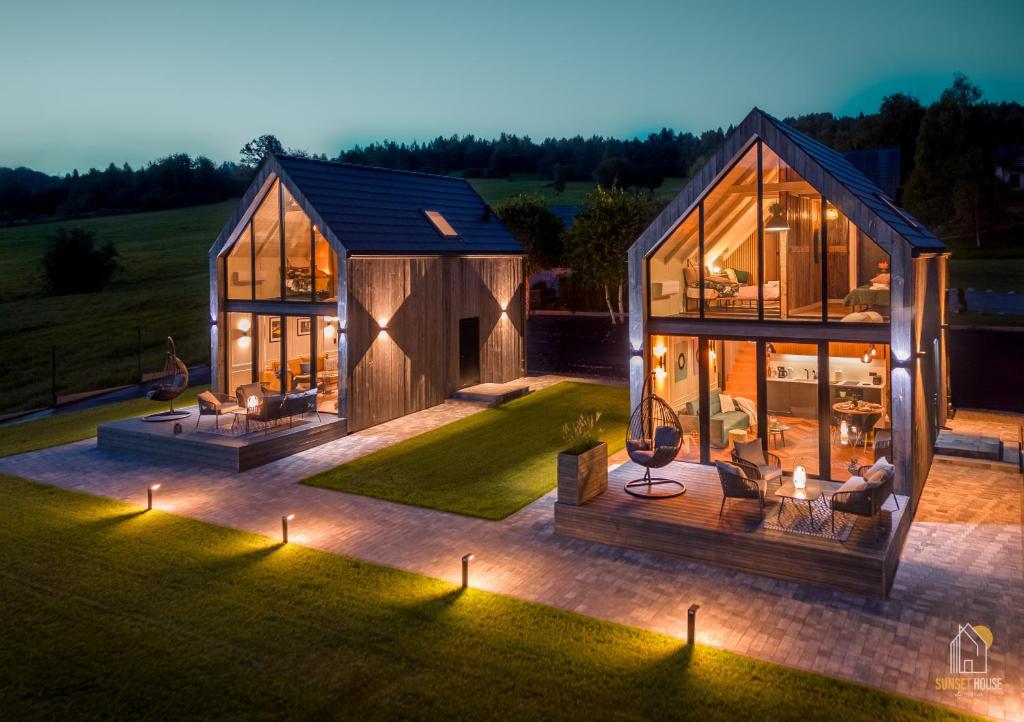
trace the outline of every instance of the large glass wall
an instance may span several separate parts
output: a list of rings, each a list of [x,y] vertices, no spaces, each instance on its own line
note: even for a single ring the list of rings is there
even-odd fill
[[[259,300],[281,300],[281,281],[280,214],[279,183],[275,181],[254,215],[252,223],[254,232],[255,260],[254,274],[255,284],[255,298]]]
[[[654,393],[667,401],[679,417],[683,433],[682,445],[677,459],[696,463],[700,461],[699,388],[698,338],[685,336],[653,336],[651,347],[651,357],[653,361],[654,375],[652,380]]]
[[[317,228],[313,225],[314,235],[315,289],[315,301],[322,301],[337,300],[337,256],[331,249],[326,239]]]
[[[283,328],[282,317],[256,314],[257,357],[260,383],[270,392],[277,393],[283,393],[286,388],[287,378],[282,372],[281,358],[282,354]]]
[[[767,439],[768,449],[779,456],[786,471],[790,472],[797,466],[803,466],[809,475],[818,475],[820,470],[819,451],[819,382],[817,344],[808,344],[774,341],[765,343],[766,371]]]
[[[888,320],[889,294],[888,257],[882,250],[767,145],[759,141],[747,149],[648,259],[649,314],[654,317],[758,318],[821,322],[827,318],[852,322],[880,322]]]
[[[339,384],[340,378],[338,345],[339,337],[338,317],[316,317],[317,328],[318,366],[317,372],[318,402],[319,410],[337,413],[339,406]]]
[[[860,465],[872,463],[876,455],[884,455],[892,461],[891,440],[889,373],[890,354],[888,346],[883,344],[843,343],[833,342],[829,344],[829,401],[831,474],[833,479],[846,479]]]
[[[758,317],[758,295],[757,146],[754,145],[741,157],[703,202],[704,222],[705,317]]]
[[[729,460],[735,443],[758,437],[757,420],[758,416],[757,361],[756,343],[752,341],[710,340],[708,353],[709,373],[709,415],[710,451],[712,460]]]

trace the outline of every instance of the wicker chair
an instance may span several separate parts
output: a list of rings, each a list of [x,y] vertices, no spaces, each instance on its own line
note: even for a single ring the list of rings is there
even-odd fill
[[[660,477],[652,477],[651,470],[661,468],[675,460],[682,443],[682,430],[678,416],[665,400],[652,393],[644,395],[631,417],[626,440],[626,449],[630,460],[646,469],[643,477],[626,482],[624,486],[625,491],[631,495],[648,498],[666,498],[680,495],[687,490],[681,481]],[[645,382],[644,389],[649,387]]]
[[[775,481],[781,485],[783,472],[781,458],[776,454],[765,451],[761,439],[757,438],[746,442],[735,442],[731,455],[733,464],[741,467],[750,479],[765,481],[766,489],[768,481]]]
[[[719,474],[723,495],[719,516],[723,514],[726,502],[729,498],[738,499],[758,499],[760,515],[763,520],[764,514],[765,497],[767,492],[767,481],[748,477],[743,468],[737,465],[721,461],[716,461],[715,465]]]
[[[187,367],[176,354],[175,344],[171,337],[167,337],[168,350],[165,354],[164,368],[159,380],[147,390],[146,397],[150,400],[169,403],[169,411],[151,414],[144,417],[144,421],[158,422],[183,419],[191,414],[187,411],[175,410],[173,406],[173,400],[179,396],[187,389],[189,381],[189,373]]]
[[[832,531],[835,532],[835,515],[836,511],[874,519],[876,539],[879,535],[879,518],[882,507],[887,499],[892,495],[899,510],[899,504],[898,499],[893,490],[895,476],[895,468],[891,467],[883,476],[882,480],[873,484],[869,483],[866,489],[851,491],[837,491],[831,497],[830,502]],[[858,468],[857,475],[862,476],[871,468],[867,464]]]

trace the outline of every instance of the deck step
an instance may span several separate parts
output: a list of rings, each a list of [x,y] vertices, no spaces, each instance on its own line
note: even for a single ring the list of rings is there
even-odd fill
[[[941,429],[934,447],[935,453],[940,455],[994,461],[999,462],[1003,461],[1003,443],[998,437],[956,433]]]
[[[462,389],[453,393],[450,398],[457,400],[476,404],[488,407],[498,406],[530,393],[530,387],[526,385],[484,383]]]

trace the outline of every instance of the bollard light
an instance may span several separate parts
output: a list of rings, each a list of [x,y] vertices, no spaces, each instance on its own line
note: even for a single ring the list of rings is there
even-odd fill
[[[697,610],[701,607],[699,605],[693,604],[688,608],[687,629],[687,644],[691,646],[695,643],[695,623]]]
[[[474,559],[474,554],[470,553],[462,556],[462,589],[468,588],[469,582],[469,562]]]
[[[161,484],[158,483],[147,486],[147,510],[153,510],[153,500],[154,492],[160,488]]]
[[[286,544],[288,541],[288,528],[289,522],[295,518],[295,514],[288,514],[281,517],[282,531],[282,542]]]

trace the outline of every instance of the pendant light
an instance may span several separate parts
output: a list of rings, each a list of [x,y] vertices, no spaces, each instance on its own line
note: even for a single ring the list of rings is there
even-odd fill
[[[785,217],[781,203],[775,203],[768,207],[770,215],[765,224],[765,231],[774,232],[788,231],[790,227]]]

